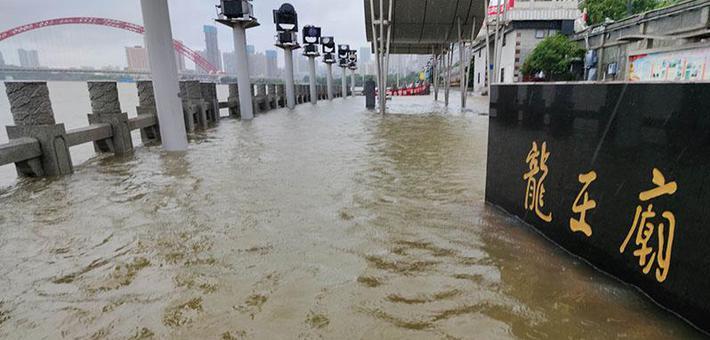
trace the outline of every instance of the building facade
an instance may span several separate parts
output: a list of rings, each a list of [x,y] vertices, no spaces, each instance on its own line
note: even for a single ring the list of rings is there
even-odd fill
[[[140,46],[135,46],[131,47],[125,47],[126,52],[127,68],[128,71],[149,71],[150,69],[149,61],[147,51],[144,47]],[[186,71],[185,61],[185,57],[181,54],[176,52],[175,55],[178,72],[182,72]]]
[[[39,56],[37,50],[32,50],[18,49],[18,55],[21,67],[30,68],[36,68],[40,67]]]
[[[217,27],[210,25],[204,25],[203,30],[205,38],[205,46],[204,55],[205,59],[215,66],[218,70],[222,70],[222,57],[219,48],[217,33]]]
[[[585,79],[605,81],[710,81],[710,3],[706,0],[694,0],[680,3],[676,5],[632,16],[612,23],[592,26],[572,38],[587,49],[586,70]]]
[[[224,72],[229,75],[236,75],[237,66],[236,65],[236,56],[234,52],[227,52],[223,53],[223,60]]]
[[[277,60],[277,52],[274,50],[265,50],[266,66],[266,78],[273,79],[279,77],[278,67]]]
[[[511,83],[523,81],[523,77],[520,70],[527,57],[532,51],[544,38],[559,33],[570,35],[574,33],[574,20],[581,16],[577,0],[537,1],[523,1],[517,0],[501,17],[499,27],[499,64],[493,69],[495,41],[496,15],[490,15],[490,25],[484,23],[472,46],[473,58],[473,86],[475,92],[486,92],[489,80],[486,67],[496,74],[500,83]],[[486,32],[488,32],[489,45],[486,49]]]

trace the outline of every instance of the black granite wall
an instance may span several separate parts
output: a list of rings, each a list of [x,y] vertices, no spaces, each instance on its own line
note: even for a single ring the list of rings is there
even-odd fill
[[[551,84],[493,85],[491,97],[486,194],[486,200],[520,217],[563,247],[619,278],[640,288],[659,303],[678,313],[706,331],[710,331],[710,83],[664,84]]]

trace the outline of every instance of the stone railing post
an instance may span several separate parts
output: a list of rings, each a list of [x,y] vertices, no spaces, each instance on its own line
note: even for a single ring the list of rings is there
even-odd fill
[[[256,97],[256,91],[255,87],[256,87],[254,83],[250,83],[250,87],[252,102],[253,113],[255,114],[259,112],[259,104]]]
[[[278,108],[278,104],[276,90],[276,84],[269,84],[267,85],[268,95],[268,99],[269,105],[271,109],[274,109]]]
[[[260,111],[263,112],[267,111],[270,109],[270,105],[268,101],[267,94],[267,89],[266,84],[257,84],[256,87],[256,95]]]
[[[216,84],[212,83],[200,83],[203,102],[207,109],[207,120],[212,122],[216,124],[219,122],[219,105],[217,101],[216,94]]]
[[[90,124],[106,123],[111,125],[113,135],[110,139],[95,141],[94,145],[96,152],[112,152],[116,154],[126,154],[133,151],[133,146],[127,113],[121,112],[120,102],[118,97],[117,86],[116,82],[88,82],[88,88],[92,109],[92,113],[87,115]]]
[[[138,81],[136,84],[138,93],[139,105],[136,109],[138,115],[154,115],[157,122],[158,120],[153,85],[151,81]],[[158,141],[160,140],[159,121],[157,125],[141,129],[141,139],[143,144],[145,145],[149,143]]]
[[[297,104],[299,104],[303,103],[305,99],[304,100],[303,86],[299,84],[297,85],[295,85],[296,101]]]
[[[302,85],[302,89],[304,96],[304,103],[309,102],[311,101],[310,94],[310,86],[308,85]]]
[[[189,131],[194,131],[196,121],[202,128],[208,128],[206,110],[202,102],[202,93],[199,81],[180,81],[180,87],[181,95],[185,117],[186,129]]]
[[[236,83],[232,83],[228,85],[229,91],[228,101],[230,116],[239,118],[240,114],[239,105],[239,94],[238,87]]]
[[[285,85],[283,84],[277,84],[276,87],[276,98],[277,106],[280,107],[285,107],[286,105]]]
[[[210,83],[209,90],[212,101],[214,107],[213,118],[214,122],[218,124],[221,118],[220,113],[219,101],[217,91],[217,84],[215,83]]]
[[[25,137],[30,137],[38,140],[42,153],[41,158],[16,163],[18,174],[22,176],[57,176],[73,173],[73,166],[66,137],[66,131],[63,124],[56,124],[46,82],[5,82],[6,90],[15,126],[6,126],[9,139],[15,139]]]

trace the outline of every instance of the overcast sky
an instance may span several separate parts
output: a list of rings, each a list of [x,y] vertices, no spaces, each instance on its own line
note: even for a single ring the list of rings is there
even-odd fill
[[[143,39],[135,33],[97,26],[72,25],[52,27],[25,33],[0,42],[0,50],[7,64],[18,64],[17,48],[38,49],[40,56],[40,61],[44,66],[68,67],[112,65],[126,67],[124,46],[143,45]],[[54,18],[78,16],[91,16],[117,19],[143,25],[139,0],[0,0],[0,31],[33,22]],[[359,0],[288,0],[298,11],[300,27],[307,24],[321,26],[325,35],[334,35],[337,43],[347,43],[355,47],[366,46],[363,2]],[[181,41],[194,50],[201,50],[205,48],[203,24],[218,26],[219,46],[222,52],[233,52],[233,46],[231,29],[214,23],[217,0],[169,0],[173,34],[174,38]],[[255,45],[257,50],[278,49],[273,46],[275,31],[271,12],[286,1],[274,0],[254,0],[256,16],[262,26],[247,30],[248,44]],[[282,54],[279,49],[279,64],[283,63]]]

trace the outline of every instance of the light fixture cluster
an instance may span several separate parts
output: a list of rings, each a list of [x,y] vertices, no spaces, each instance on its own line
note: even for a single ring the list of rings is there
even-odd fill
[[[298,29],[298,21],[297,14],[294,8],[291,4],[286,3],[281,5],[279,9],[273,11],[274,22],[276,26],[277,35],[276,36],[276,45],[280,47],[294,49],[299,47],[297,35]]]
[[[350,49],[349,45],[345,44],[340,44],[342,45],[338,45],[338,63],[340,67],[347,68],[349,65],[349,59]]]
[[[226,18],[230,20],[245,21],[250,21],[255,20],[254,16],[253,5],[251,4],[251,0],[221,0],[220,5],[216,6],[219,10],[219,18]]]
[[[319,56],[318,45],[321,39],[321,28],[311,25],[307,25],[303,27],[303,33],[304,54],[305,56],[314,57]]]
[[[321,37],[321,43],[323,55],[323,62],[327,64],[332,64],[336,63],[335,52],[335,43],[334,38],[329,36],[330,37]]]

